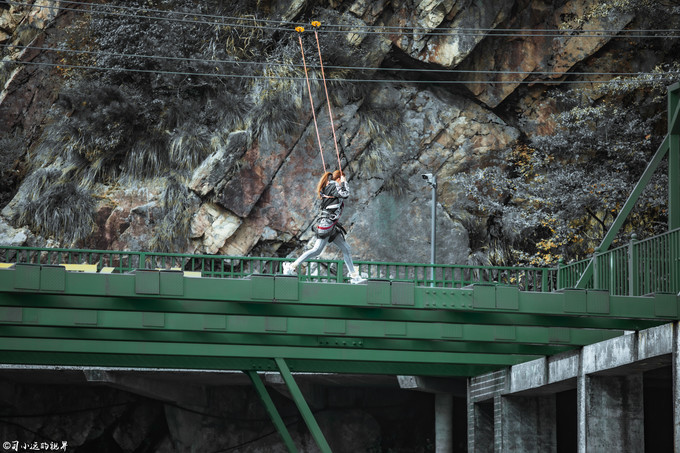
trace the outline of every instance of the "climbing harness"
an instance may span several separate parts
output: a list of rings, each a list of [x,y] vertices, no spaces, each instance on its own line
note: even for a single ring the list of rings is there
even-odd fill
[[[323,239],[330,236],[334,232],[334,228],[337,224],[337,220],[333,221],[329,218],[321,217],[318,221],[316,225],[317,238]]]
[[[338,168],[341,172],[342,168],[337,139],[334,126],[333,117],[323,65],[319,39],[317,30],[322,24],[318,21],[312,21],[311,24],[313,26],[317,45],[321,72],[329,115],[334,144],[338,163]],[[301,36],[304,31],[304,27],[298,26],[295,30],[297,31],[305,70],[305,75],[313,114],[317,137],[319,145],[324,172],[326,172],[325,162],[323,156],[323,150],[321,144],[320,136],[312,99],[311,87],[307,70]]]

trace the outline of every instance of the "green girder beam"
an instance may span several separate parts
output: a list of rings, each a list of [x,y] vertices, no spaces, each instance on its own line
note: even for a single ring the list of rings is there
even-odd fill
[[[69,352],[15,351],[0,350],[0,363],[11,364],[52,366],[114,367],[203,370],[230,370],[277,371],[274,361],[268,358],[248,358],[193,356],[174,356],[147,354],[76,353]],[[287,363],[293,372],[393,375],[416,375],[446,377],[465,377],[474,376],[504,368],[498,365],[447,364],[388,362],[358,362],[331,360],[308,360],[288,359]]]
[[[340,307],[344,319],[380,319],[386,312],[378,309],[390,307],[388,311],[401,312],[390,320],[442,321],[479,324],[536,325],[596,328],[633,329],[650,327],[664,318],[674,319],[678,312],[678,299],[614,296],[599,291],[548,293],[521,292],[515,287],[475,285],[471,288],[451,289],[416,287],[412,284],[393,282],[369,281],[367,285],[333,284],[333,291],[328,291],[328,283],[301,282],[296,279],[275,277],[261,277],[255,280],[195,278],[183,277],[181,273],[146,272],[142,276],[74,273],[48,267],[23,265],[14,270],[0,270],[0,291],[4,291],[0,305],[15,305],[11,299],[26,303],[22,293],[63,295],[68,298],[84,296],[116,297],[115,306],[123,309],[139,310],[142,303],[147,311],[224,312],[226,302],[237,302],[242,315],[254,314],[270,316],[333,317],[324,313],[327,308]],[[164,281],[168,281],[166,294],[148,294],[145,286],[150,279]],[[322,307],[318,315],[298,314],[311,306]],[[34,280],[30,288],[22,289],[22,273]],[[538,319],[534,316],[556,316],[563,319]],[[485,315],[477,318],[468,315],[481,312]],[[163,292],[163,285],[157,286],[152,290]],[[188,302],[183,308],[178,300]],[[163,301],[154,305],[154,299]]]
[[[290,453],[297,453],[298,451],[286,426],[259,375],[254,371],[245,371],[253,384],[269,415],[273,423],[280,435],[286,447]]]
[[[290,346],[265,346],[183,342],[173,343],[154,341],[153,337],[146,341],[131,341],[41,338],[4,337],[0,347],[1,351],[68,352],[90,354],[98,353],[111,354],[132,354],[170,356],[192,356],[266,359],[275,356],[287,359],[308,360],[321,360],[359,362],[369,361],[382,362],[490,365],[508,366],[534,359],[541,356],[497,354],[473,354],[454,352],[376,350],[360,349],[317,348]]]
[[[52,294],[45,294],[13,293],[0,293],[0,306],[17,306],[41,308],[100,309],[118,311],[138,311],[168,313],[195,313],[229,315],[344,319],[449,323],[490,325],[545,326],[565,328],[576,328],[638,330],[668,322],[664,319],[607,318],[603,321],[600,315],[587,316],[587,303],[585,312],[568,312],[558,317],[560,302],[566,297],[557,293],[549,297],[555,302],[545,304],[547,310],[553,314],[546,316],[522,313],[515,309],[468,308],[414,309],[389,306],[384,308],[370,306],[365,308],[288,303],[238,302],[226,302],[216,303],[211,301],[172,299],[84,296]],[[645,310],[650,311],[655,304],[655,298],[645,297],[630,298],[631,303],[635,305],[652,304]],[[666,300],[664,304],[669,305],[672,312],[673,302]],[[566,299],[584,297],[572,294]],[[495,298],[486,305],[496,304]],[[611,296],[616,299],[620,296]]]
[[[197,338],[201,341],[246,344],[262,344],[285,343],[285,338],[306,338],[305,346],[344,346],[337,341],[345,341],[349,346],[369,348],[372,344],[380,345],[380,349],[399,349],[404,340],[444,340],[448,342],[516,342],[546,345],[553,344],[581,346],[622,334],[618,330],[588,330],[548,327],[457,324],[410,322],[346,320],[331,319],[216,315],[144,312],[15,307],[0,307],[0,323],[34,328],[59,327],[91,328],[92,333],[98,329],[104,332],[120,332],[121,340],[132,340],[143,328],[145,337],[180,334],[177,341],[185,341]],[[407,349],[417,349],[419,344],[426,350],[432,349],[431,342],[423,341],[419,343],[411,343]],[[5,327],[0,333],[10,332],[9,327]]]
[[[281,358],[276,358],[275,361],[281,375],[289,390],[289,391],[317,445],[322,453],[332,453],[330,447],[317,422],[313,414],[293,377],[285,360]]]
[[[370,349],[451,352],[483,354],[489,353],[493,354],[548,355],[554,354],[621,335],[623,331],[598,331],[591,336],[580,335],[576,332],[566,332],[558,330],[545,332],[545,340],[537,335],[528,340],[530,332],[523,337],[514,331],[501,331],[491,332],[499,335],[504,334],[506,338],[500,338],[495,341],[477,342],[473,340],[465,341],[458,340],[436,341],[400,339],[371,339],[352,337],[319,337],[315,336],[238,334],[209,332],[191,333],[168,331],[153,331],[153,341],[180,342],[191,340],[212,343],[231,344],[235,345],[244,344],[265,346],[359,348]],[[0,328],[0,338],[9,337],[73,339],[114,340],[121,341],[151,341],[151,336],[149,332],[142,330],[89,328],[19,326],[7,325]],[[514,338],[508,339],[514,333]]]

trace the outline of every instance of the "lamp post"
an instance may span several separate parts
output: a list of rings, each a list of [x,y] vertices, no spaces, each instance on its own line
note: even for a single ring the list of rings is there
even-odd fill
[[[431,266],[430,272],[431,286],[434,286],[434,266],[436,259],[436,189],[437,185],[436,180],[436,176],[431,173],[421,174],[421,176],[432,189],[432,197],[431,220]]]

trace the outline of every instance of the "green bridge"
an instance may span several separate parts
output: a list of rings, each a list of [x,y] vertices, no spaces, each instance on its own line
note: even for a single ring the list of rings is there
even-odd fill
[[[294,372],[470,377],[622,335],[627,330],[641,330],[679,319],[680,263],[680,228],[662,235],[596,255],[593,264],[593,277],[583,289],[576,286],[591,261],[550,269],[435,265],[434,280],[428,280],[430,265],[358,262],[361,271],[370,275],[366,284],[352,286],[336,273],[342,262],[316,260],[298,277],[278,274],[283,259],[231,257],[15,247],[0,247],[0,295],[0,364],[205,370],[240,370],[249,375],[292,452],[294,447],[257,371],[280,371],[321,450],[330,451],[293,377]]]
[[[285,259],[0,246],[0,364],[205,370],[240,370],[250,377],[289,450],[296,449],[257,372],[279,371],[322,452],[330,450],[293,377],[294,372],[399,375],[446,377],[472,377],[617,337],[628,331],[637,331],[680,320],[680,152],[678,108],[679,83],[669,89],[669,133],[592,259],[555,268],[532,268],[357,262],[361,272],[368,276],[367,284],[351,285],[343,276],[342,261],[314,260],[297,276],[283,276],[280,268]],[[669,232],[609,250],[609,246],[652,174],[667,154],[669,161]]]
[[[333,275],[338,261],[315,261],[301,277],[276,274],[283,259],[208,256],[14,247],[0,247],[4,268],[0,270],[0,357],[3,363],[245,370],[279,370],[275,359],[284,359],[292,371],[309,372],[408,374],[443,376],[470,376],[621,335],[623,330],[640,330],[678,319],[678,292],[680,288],[680,229],[596,256],[595,274],[600,277],[583,290],[562,282],[576,281],[586,263],[552,269],[455,266],[436,265],[434,282],[421,277],[429,274],[430,265],[358,262],[361,271],[370,275],[366,285],[352,285]],[[628,274],[628,282],[619,281],[619,274]],[[635,264],[639,271],[623,272]]]

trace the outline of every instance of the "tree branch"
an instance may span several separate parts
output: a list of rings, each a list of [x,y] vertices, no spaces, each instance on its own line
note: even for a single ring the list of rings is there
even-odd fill
[[[606,226],[605,222],[596,215],[590,208],[586,207],[585,209],[587,213],[593,217],[601,226],[603,231],[603,237],[605,233],[606,235]]]

